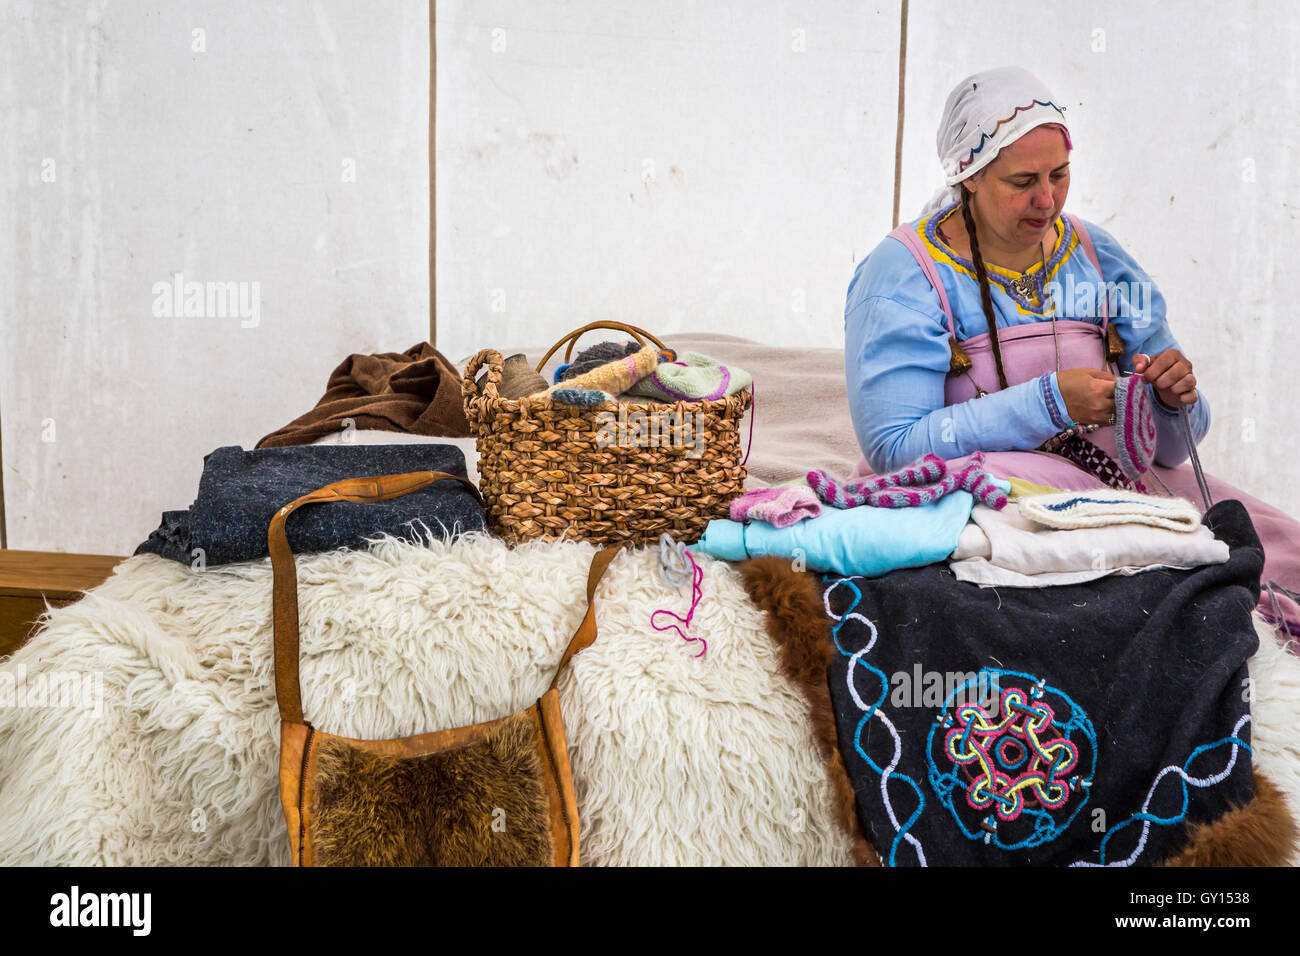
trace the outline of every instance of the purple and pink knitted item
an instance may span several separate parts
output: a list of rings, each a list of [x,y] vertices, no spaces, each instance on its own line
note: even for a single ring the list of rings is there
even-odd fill
[[[868,494],[866,504],[877,507],[915,507],[935,502],[947,494],[959,489],[967,490],[978,500],[996,510],[1004,509],[1008,498],[992,481],[982,466],[984,459],[983,453],[979,452],[958,471],[949,473],[938,483],[913,489],[907,488],[886,489]]]
[[[808,483],[821,500],[837,508],[856,507],[867,503],[867,494],[905,485],[911,486],[931,484],[943,478],[947,472],[946,462],[931,452],[909,465],[894,472],[855,480],[839,485],[823,470],[809,471],[806,476]]]
[[[1121,375],[1116,378],[1114,394],[1116,413],[1115,437],[1118,464],[1127,477],[1138,483],[1150,467],[1156,450],[1157,436],[1154,414],[1151,404],[1150,391],[1138,375]]]
[[[791,485],[779,487],[752,489],[730,502],[730,516],[733,521],[760,520],[781,528],[787,527],[807,518],[817,517],[821,512],[821,504],[813,490],[807,485]]]
[[[946,462],[930,453],[901,470],[884,475],[861,479],[838,485],[823,469],[809,472],[806,480],[824,502],[838,508],[845,508],[866,505],[876,507],[917,507],[932,503],[958,489],[966,490],[982,503],[996,510],[1004,509],[1008,500],[1006,494],[992,482],[991,477],[984,468],[984,452],[977,452],[957,471],[949,473]]]

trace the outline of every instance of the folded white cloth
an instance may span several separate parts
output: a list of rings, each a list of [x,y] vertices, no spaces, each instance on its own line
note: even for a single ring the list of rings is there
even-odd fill
[[[1105,527],[1058,530],[1040,526],[1023,515],[1022,499],[997,510],[977,503],[948,563],[956,579],[987,586],[1035,587],[1084,582],[1115,573],[1130,574],[1161,567],[1185,568],[1226,562],[1230,549],[1202,524],[1190,533],[1136,524],[1118,524]]]
[[[1183,498],[1154,496],[1117,489],[1105,488],[1026,496],[1018,499],[1024,516],[1039,524],[1058,529],[1072,529],[1123,524],[1141,524],[1189,534],[1202,525],[1200,513],[1191,502]]]

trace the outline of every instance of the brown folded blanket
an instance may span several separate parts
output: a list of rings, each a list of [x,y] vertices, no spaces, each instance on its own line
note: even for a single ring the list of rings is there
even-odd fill
[[[467,437],[471,435],[462,404],[462,375],[450,361],[427,342],[421,342],[402,353],[350,354],[331,374],[326,392],[314,408],[287,425],[261,438],[255,448],[310,444],[325,435],[343,430],[345,419],[351,419],[356,429],[380,429],[428,436]]]

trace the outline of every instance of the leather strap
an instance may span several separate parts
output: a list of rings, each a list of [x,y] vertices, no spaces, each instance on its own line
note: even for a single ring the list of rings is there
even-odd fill
[[[596,588],[611,561],[628,542],[601,549],[593,558],[589,573],[587,588],[587,609],[584,617],[574,634],[559,664],[555,675],[550,686],[552,690],[556,688],[560,677],[573,656],[592,644],[597,637],[594,598]]]
[[[300,497],[279,509],[270,523],[268,530],[268,546],[273,572],[273,625],[276,692],[281,720],[303,722],[299,673],[299,612],[295,560],[286,536],[286,521],[293,512],[304,505],[321,502],[342,500],[360,502],[372,502],[400,497],[443,479],[457,480],[466,486],[482,505],[483,500],[479,490],[465,478],[441,471],[427,471],[384,476],[346,479],[325,486]]]

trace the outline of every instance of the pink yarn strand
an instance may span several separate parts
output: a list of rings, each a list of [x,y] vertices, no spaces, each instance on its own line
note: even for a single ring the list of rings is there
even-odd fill
[[[691,642],[699,642],[702,646],[700,652],[694,656],[698,658],[707,653],[707,642],[703,637],[689,637],[676,622],[661,626],[655,623],[656,614],[665,614],[689,629],[695,611],[702,596],[702,584],[703,572],[688,549],[686,555],[692,567],[692,600],[687,616],[683,618],[670,610],[664,609],[655,610],[650,616],[651,627],[658,631],[675,630],[684,641]]]

